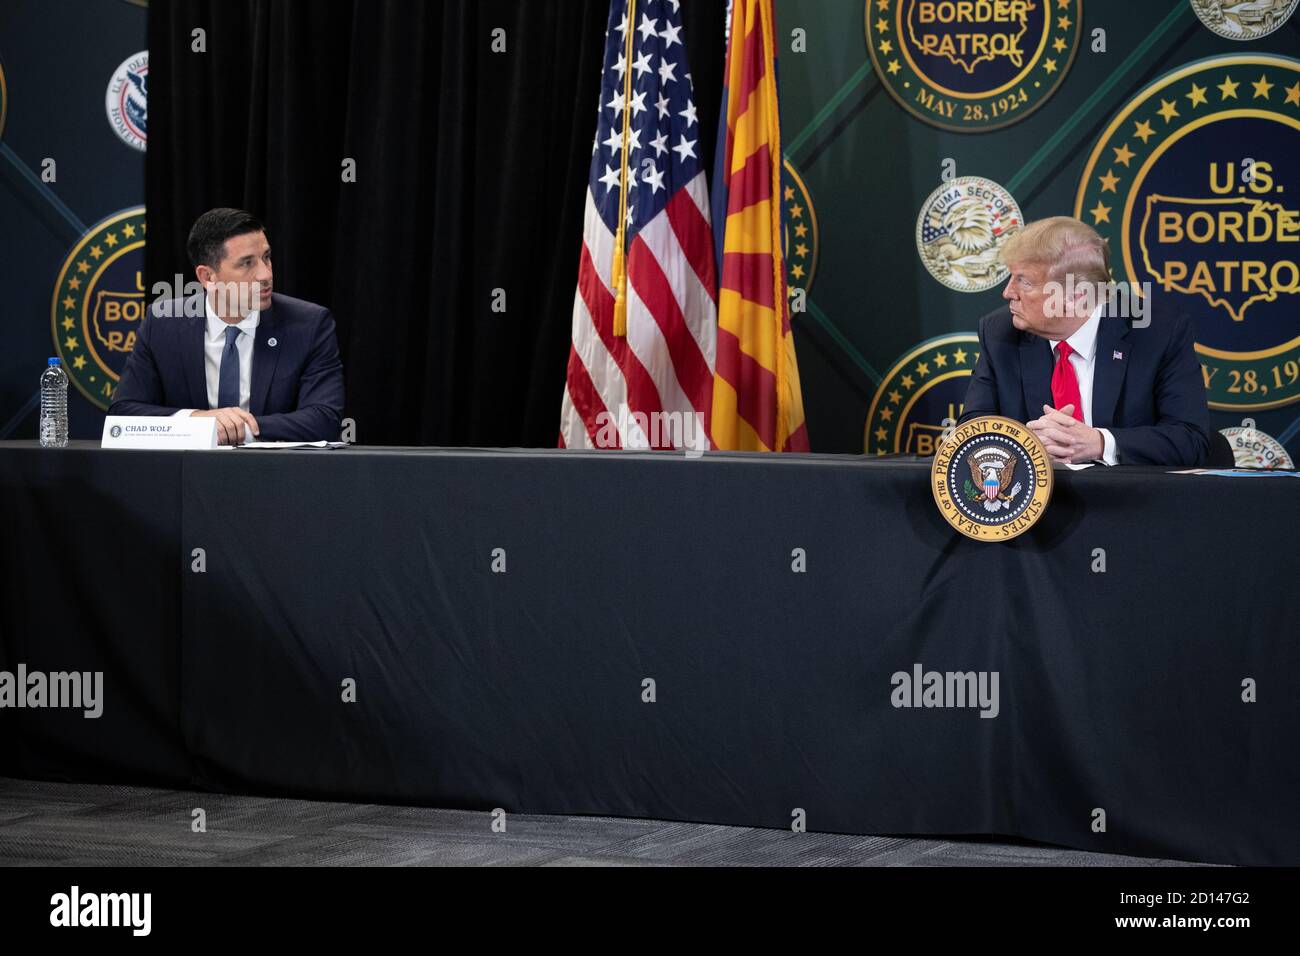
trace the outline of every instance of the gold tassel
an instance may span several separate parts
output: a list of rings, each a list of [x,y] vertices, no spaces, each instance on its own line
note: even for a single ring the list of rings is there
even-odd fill
[[[613,325],[613,334],[618,337],[627,337],[627,314],[626,271],[622,246],[622,235],[614,252],[612,281],[616,292]]]

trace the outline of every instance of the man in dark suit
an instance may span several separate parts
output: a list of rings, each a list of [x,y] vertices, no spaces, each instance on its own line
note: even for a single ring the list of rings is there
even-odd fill
[[[218,208],[201,215],[190,232],[187,251],[204,292],[185,299],[154,303],[142,324],[108,413],[115,415],[190,415],[216,418],[220,444],[239,444],[254,437],[263,440],[317,441],[338,439],[344,398],[343,376],[332,318],[327,308],[274,292],[270,245],[260,222],[243,210]]]
[[[1043,442],[1051,458],[1073,465],[1085,463],[1201,466],[1210,454],[1210,424],[1201,369],[1194,350],[1193,331],[1187,316],[1144,318],[1135,322],[1112,314],[1115,298],[1104,293],[1111,284],[1107,244],[1090,226],[1069,217],[1054,217],[1027,225],[1007,240],[1001,255],[1012,274],[1002,294],[1008,305],[980,320],[980,355],[966,392],[962,420],[983,415],[1002,415],[1026,424]],[[1150,297],[1132,303],[1150,308]]]

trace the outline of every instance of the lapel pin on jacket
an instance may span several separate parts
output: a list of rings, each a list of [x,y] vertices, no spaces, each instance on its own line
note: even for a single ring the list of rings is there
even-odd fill
[[[276,337],[270,337],[267,341],[267,345],[272,348],[276,347],[278,343]],[[1120,353],[1116,353],[1117,358]]]
[[[1113,360],[1123,360],[1123,351],[1114,351],[1112,356]]]

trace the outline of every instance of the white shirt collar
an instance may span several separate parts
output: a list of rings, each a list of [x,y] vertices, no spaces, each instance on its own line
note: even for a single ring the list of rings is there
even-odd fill
[[[224,341],[225,331],[231,325],[216,315],[206,294],[204,298],[206,317],[206,333],[209,341]],[[255,332],[259,322],[260,310],[253,310],[242,320],[235,324],[241,331],[251,335]]]
[[[1070,345],[1072,350],[1086,361],[1092,361],[1095,354],[1100,321],[1105,303],[1098,303],[1087,320],[1065,340]],[[1059,340],[1058,339],[1048,339],[1054,353]]]

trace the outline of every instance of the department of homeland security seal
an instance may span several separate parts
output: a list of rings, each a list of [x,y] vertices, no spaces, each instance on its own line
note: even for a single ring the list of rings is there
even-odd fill
[[[1050,499],[1053,483],[1052,466],[1047,452],[1033,433],[1022,424],[999,416],[981,416],[956,427],[936,452],[931,471],[931,489],[941,514],[959,533],[977,540],[1009,540],[1027,531],[1041,518]]]
[[[867,0],[865,15],[866,40],[874,71],[887,92],[906,110],[931,125],[960,132],[978,132],[1000,128],[1018,121],[1042,105],[1060,85],[1075,57],[1079,41],[1082,0]]]
[[[144,282],[145,208],[140,206],[120,211],[87,230],[66,257],[55,283],[51,314],[54,345],[73,384],[94,404],[107,411],[147,306]]]
[[[951,428],[960,417],[969,378],[979,357],[978,335],[972,333],[960,333],[931,338],[914,347],[897,360],[882,380],[871,403],[864,430],[864,453],[876,455],[899,453],[928,457],[935,453],[946,429]]]
[[[1300,0],[1189,0],[1192,9],[1204,25],[1220,36],[1235,40],[1246,41],[1257,39],[1272,33],[1282,26],[1292,14]]]
[[[966,292],[981,292],[997,286],[1009,275],[999,256],[1001,246],[1009,236],[1023,225],[1023,216],[1015,200],[1008,191],[993,181],[977,176],[963,176],[945,183],[931,193],[922,205],[916,224],[916,242],[919,255],[932,276],[950,289]]]
[[[130,56],[121,63],[111,76],[106,93],[106,110],[110,124],[122,141],[141,151],[146,150],[147,132],[147,96],[148,50]]]
[[[1225,428],[1219,431],[1228,439],[1234,453],[1236,468],[1294,470],[1294,463],[1284,446],[1274,437],[1256,429],[1250,425]]]
[[[782,183],[785,227],[783,241],[787,271],[787,284],[790,289],[803,289],[806,293],[810,290],[816,269],[819,245],[819,233],[816,215],[810,192],[799,173],[787,157],[783,163]]]
[[[1264,409],[1300,401],[1300,130],[1300,60],[1269,54],[1214,56],[1184,66],[1152,82],[1121,109],[1092,150],[1077,191],[1075,215],[1096,228],[1109,242],[1117,279],[1151,283],[1150,318],[1190,313],[1210,406],[1219,409]]]

